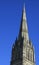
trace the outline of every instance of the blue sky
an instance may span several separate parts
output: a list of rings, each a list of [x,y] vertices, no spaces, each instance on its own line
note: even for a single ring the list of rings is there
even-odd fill
[[[12,44],[13,44],[15,40],[18,35],[21,21],[22,11],[24,2],[25,2],[26,12],[27,16],[28,30],[29,34],[29,38],[30,38],[35,49],[35,60],[36,58],[35,62],[36,60],[36,65],[39,65],[39,0],[0,0],[0,65],[10,65],[11,56]]]

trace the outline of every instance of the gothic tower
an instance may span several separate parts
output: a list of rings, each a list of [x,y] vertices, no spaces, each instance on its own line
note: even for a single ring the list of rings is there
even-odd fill
[[[25,5],[24,5],[22,13],[22,17],[21,22],[20,29],[19,33],[18,38],[16,38],[14,45],[12,47],[12,53],[10,65],[35,65],[35,61],[34,50],[32,43],[29,39],[28,31],[27,22],[26,14],[25,9]]]

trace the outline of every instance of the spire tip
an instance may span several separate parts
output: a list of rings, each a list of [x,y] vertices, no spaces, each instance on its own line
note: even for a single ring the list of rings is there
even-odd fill
[[[23,6],[23,11],[25,11],[25,2]]]

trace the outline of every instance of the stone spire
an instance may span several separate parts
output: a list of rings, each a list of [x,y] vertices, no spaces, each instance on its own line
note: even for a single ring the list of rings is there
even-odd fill
[[[12,53],[10,65],[35,65],[34,60],[34,48],[33,48],[31,40],[29,40],[28,33],[27,20],[26,15],[25,11],[26,13],[25,9],[25,5],[24,5],[22,13],[22,17],[21,22],[19,35],[17,39],[15,41],[14,45],[12,47]]]
[[[21,24],[20,29],[19,36],[21,36],[25,38],[27,39],[25,40],[29,40],[28,33],[27,21],[25,8],[25,4],[23,7],[22,14]]]

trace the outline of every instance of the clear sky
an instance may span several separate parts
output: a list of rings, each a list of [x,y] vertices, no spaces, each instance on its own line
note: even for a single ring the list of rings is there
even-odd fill
[[[25,3],[26,10],[27,18],[28,28],[29,36],[35,49],[35,55],[36,61],[36,65],[39,65],[39,0],[0,0],[0,65],[10,65],[11,56],[12,44],[13,44],[15,40],[18,35],[21,21],[22,12],[24,1]]]

